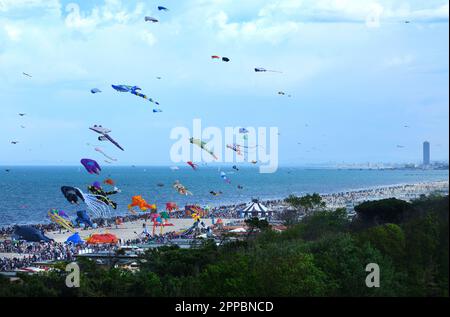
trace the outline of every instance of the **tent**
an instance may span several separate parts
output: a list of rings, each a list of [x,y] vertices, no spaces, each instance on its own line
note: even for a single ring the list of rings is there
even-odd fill
[[[259,218],[263,218],[272,217],[272,211],[269,211],[267,207],[261,204],[258,200],[254,199],[252,202],[247,205],[244,209],[240,211],[240,217],[243,218],[255,218],[253,217]]]
[[[85,241],[79,236],[78,232],[74,233],[74,234],[67,238],[66,243],[81,244],[85,243]]]
[[[88,244],[115,244],[118,242],[118,238],[114,234],[106,233],[104,234],[94,234],[89,237],[86,242]]]

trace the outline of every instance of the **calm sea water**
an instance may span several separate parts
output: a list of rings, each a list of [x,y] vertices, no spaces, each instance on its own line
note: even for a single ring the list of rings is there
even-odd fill
[[[90,175],[83,169],[76,167],[13,167],[9,173],[4,171],[6,167],[0,169],[0,226],[19,224],[49,222],[46,217],[48,209],[55,208],[64,210],[72,216],[83,207],[70,205],[61,194],[60,187],[64,185],[77,187],[85,191],[88,184],[108,178],[112,178],[123,192],[112,197],[120,205],[115,214],[127,214],[126,206],[130,203],[132,195],[141,195],[150,203],[156,203],[159,209],[163,209],[167,201],[175,201],[180,207],[188,203],[215,206],[229,203],[248,202],[252,198],[269,199],[282,198],[292,193],[298,194],[315,192],[324,193],[338,192],[378,186],[429,181],[448,180],[449,175],[448,171],[395,170],[391,171],[369,170],[342,170],[322,169],[280,168],[275,174],[260,174],[257,168],[240,168],[238,172],[230,168],[223,168],[232,184],[224,183],[217,168],[202,166],[196,171],[188,167],[173,171],[166,167],[104,167],[100,176]],[[171,187],[177,179],[192,192],[194,196],[181,196]],[[209,191],[224,192],[219,196],[212,196]],[[163,183],[165,187],[158,187],[157,183]],[[244,189],[237,189],[238,184]]]

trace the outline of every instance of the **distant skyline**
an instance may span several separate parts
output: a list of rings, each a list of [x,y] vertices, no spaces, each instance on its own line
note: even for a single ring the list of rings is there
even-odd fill
[[[118,158],[116,165],[171,165],[169,151],[174,141],[170,139],[171,129],[178,126],[191,128],[194,119],[200,118],[205,126],[224,128],[230,126],[279,127],[279,166],[375,162],[396,163],[422,163],[422,142],[429,141],[431,145],[431,161],[448,161],[449,125],[449,49],[449,1],[387,0],[372,1],[348,0],[337,1],[265,0],[231,1],[198,0],[124,1],[0,0],[0,165],[78,165],[81,158],[88,157],[103,162],[105,158],[93,148],[100,145],[108,155]],[[152,113],[155,105],[131,94],[114,91],[111,84],[138,85],[143,93],[160,102],[161,113]],[[107,143],[97,141],[97,135],[87,128],[98,123],[113,130],[111,134],[124,148],[124,152]],[[255,73],[255,67],[278,70],[283,73]],[[230,58],[230,63],[211,59],[212,54]],[[158,23],[145,22],[144,16],[157,17]],[[157,11],[158,4],[169,8],[168,12]],[[91,88],[101,89],[101,93],[91,94]]]

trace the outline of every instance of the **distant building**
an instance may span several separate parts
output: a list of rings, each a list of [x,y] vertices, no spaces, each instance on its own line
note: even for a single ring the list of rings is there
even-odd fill
[[[430,165],[430,143],[427,141],[426,140],[423,144],[423,165],[426,166]]]

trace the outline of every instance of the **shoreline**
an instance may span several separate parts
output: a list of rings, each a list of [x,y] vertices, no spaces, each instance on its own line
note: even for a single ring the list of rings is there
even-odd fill
[[[340,208],[335,206],[335,204],[328,204],[329,200],[338,197],[354,196],[360,194],[367,194],[376,191],[384,191],[405,190],[407,187],[417,191],[416,196],[418,196],[423,193],[431,193],[434,191],[443,191],[449,192],[449,180],[442,180],[440,181],[428,181],[413,183],[399,183],[387,185],[381,185],[366,187],[355,189],[342,190],[324,193],[319,193],[319,194],[327,204],[327,208]],[[293,192],[282,197],[268,197],[258,200],[263,204],[267,204],[271,205],[275,204],[279,205],[270,207],[284,207],[284,203],[283,200],[292,194],[298,196],[313,194],[310,192]],[[246,202],[240,201],[233,203],[223,203],[209,204],[214,212],[226,209],[231,210],[244,206],[256,197],[249,197]],[[3,226],[0,226],[0,229],[6,230],[16,225],[39,226],[44,226],[52,224],[52,222],[32,222],[25,224],[11,224]],[[136,219],[132,219],[126,222],[141,221],[144,215],[139,215]],[[367,200],[382,199],[384,198],[372,197],[366,195]],[[421,187],[432,187],[432,190],[420,190]],[[363,202],[355,196],[353,203],[358,202]],[[400,192],[393,196],[396,198],[402,196]],[[403,196],[412,194],[408,192],[404,192]],[[121,217],[132,216],[128,214],[118,216]],[[350,203],[349,199],[346,199],[346,204]]]

